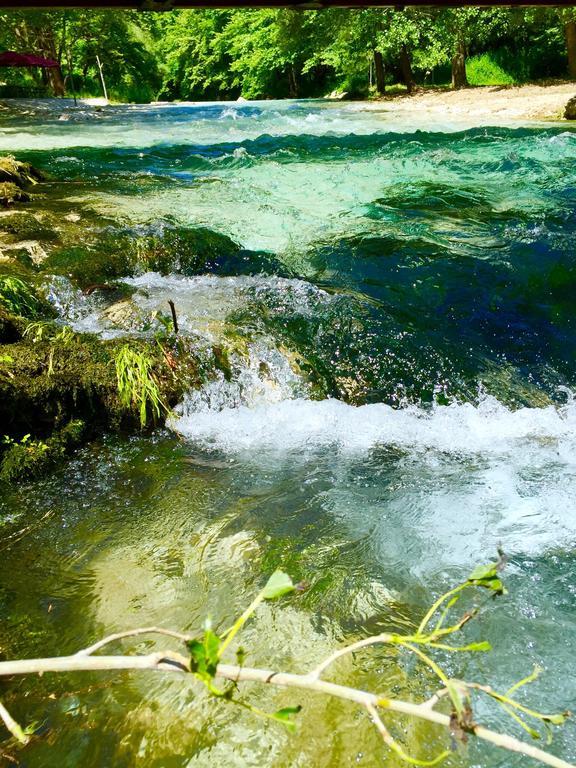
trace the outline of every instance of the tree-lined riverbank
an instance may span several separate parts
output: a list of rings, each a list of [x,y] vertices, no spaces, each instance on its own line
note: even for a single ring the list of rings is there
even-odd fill
[[[409,92],[424,86],[515,85],[547,78],[576,77],[576,18],[571,10],[518,8],[462,9],[411,8],[401,11],[386,9],[304,11],[278,10],[190,10],[156,15],[133,12],[75,11],[16,11],[0,13],[0,49],[33,50],[59,62],[58,69],[4,72],[0,96],[48,95],[99,96],[106,92],[115,101],[148,102],[156,99],[171,100],[308,97],[319,97],[334,90],[345,91],[360,99],[399,88]]]

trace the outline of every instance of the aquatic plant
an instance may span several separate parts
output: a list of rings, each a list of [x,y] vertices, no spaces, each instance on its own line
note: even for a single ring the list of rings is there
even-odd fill
[[[0,464],[0,481],[10,483],[20,479],[39,476],[47,467],[51,466],[61,459],[82,441],[86,428],[84,421],[77,419],[73,419],[46,439],[33,439],[31,434],[24,435],[19,441],[5,434],[0,444],[5,449],[5,453]]]
[[[41,314],[42,307],[42,303],[32,288],[26,283],[18,277],[4,275],[0,277],[0,302],[8,311],[20,316],[34,318]]]
[[[138,410],[141,427],[145,428],[150,412],[154,419],[159,419],[162,409],[169,410],[163,401],[158,384],[153,375],[153,359],[145,352],[133,350],[129,345],[123,345],[116,354],[115,363],[119,396],[122,406],[128,409],[133,407]]]
[[[224,656],[241,630],[261,604],[304,589],[282,571],[276,571],[261,591],[231,627],[217,635],[209,621],[205,622],[203,634],[196,636],[158,627],[139,628],[110,635],[71,656],[0,662],[0,677],[53,672],[144,669],[193,675],[217,699],[238,705],[261,717],[275,721],[294,733],[301,709],[299,705],[285,707],[274,712],[263,712],[241,696],[239,683],[248,682],[312,691],[352,702],[365,709],[387,747],[405,762],[415,766],[433,766],[443,761],[472,736],[512,752],[530,757],[554,768],[575,768],[563,760],[513,736],[493,731],[475,721],[473,696],[481,695],[489,698],[535,739],[541,736],[531,723],[541,727],[547,734],[550,743],[552,726],[564,725],[569,713],[541,713],[518,700],[517,692],[536,679],[541,671],[537,669],[501,693],[488,685],[451,678],[434,656],[437,650],[450,654],[469,652],[488,652],[492,647],[486,641],[452,645],[451,637],[459,633],[478,613],[481,606],[475,604],[454,620],[452,613],[465,592],[484,590],[493,598],[507,593],[499,574],[505,562],[501,553],[498,561],[475,569],[464,582],[440,596],[425,614],[415,632],[404,635],[387,632],[358,640],[335,651],[306,674],[295,674],[244,666],[246,652],[241,648],[235,648],[236,664],[224,663]],[[377,694],[324,680],[327,669],[340,659],[381,644],[387,644],[411,653],[432,672],[441,687],[434,694],[419,702],[383,698]],[[421,759],[407,754],[399,740],[393,734],[393,726],[383,723],[382,712],[400,714],[439,725],[449,730],[452,745],[431,759]],[[188,652],[160,651],[145,655],[123,655],[97,656],[96,652],[116,641],[146,634],[162,635],[181,641]],[[23,744],[30,739],[30,730],[22,729],[0,702],[0,718],[14,737]]]

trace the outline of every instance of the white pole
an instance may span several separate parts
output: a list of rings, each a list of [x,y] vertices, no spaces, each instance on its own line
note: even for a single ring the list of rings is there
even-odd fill
[[[100,60],[98,55],[96,55],[96,60],[98,65],[100,76],[101,81],[104,94],[104,97],[108,103],[108,96],[105,82],[103,74],[103,68]]]

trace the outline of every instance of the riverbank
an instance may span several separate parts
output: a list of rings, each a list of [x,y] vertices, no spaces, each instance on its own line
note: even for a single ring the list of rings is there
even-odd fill
[[[433,118],[444,117],[456,120],[476,121],[482,124],[493,123],[497,124],[520,120],[563,120],[564,110],[567,103],[576,93],[576,81],[552,84],[512,86],[479,86],[455,91],[445,88],[419,90],[413,94],[397,93],[374,100],[354,102],[364,109],[377,111],[383,109],[396,114],[415,113],[418,117],[418,128],[425,128],[427,115]],[[76,103],[71,98],[55,99],[5,99],[0,101],[0,116],[51,114],[58,113],[64,121],[69,113],[84,111],[98,111],[105,107],[121,107],[126,105],[111,105],[103,98],[78,99]],[[209,102],[179,102],[181,106],[205,104]],[[154,106],[168,106],[174,102],[154,103]],[[250,104],[248,100],[242,99],[237,103]]]

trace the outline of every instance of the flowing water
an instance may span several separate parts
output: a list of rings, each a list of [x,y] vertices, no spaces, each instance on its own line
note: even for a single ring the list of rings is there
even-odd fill
[[[199,348],[233,339],[230,371],[186,396],[164,431],[129,439],[109,438],[87,447],[49,478],[6,491],[1,499],[0,650],[5,657],[70,653],[109,632],[153,623],[188,631],[199,627],[207,614],[222,627],[239,613],[277,566],[310,585],[302,595],[263,608],[244,633],[251,664],[304,671],[342,642],[389,628],[404,631],[415,626],[431,600],[504,548],[510,594],[486,608],[467,636],[492,640],[493,653],[445,660],[450,674],[487,681],[505,690],[539,663],[545,672],[531,687],[532,702],[543,710],[576,708],[573,662],[576,619],[576,344],[575,324],[576,132],[554,125],[482,127],[444,124],[409,111],[390,114],[358,104],[266,103],[139,107],[5,120],[0,129],[0,148],[26,156],[53,175],[73,206],[89,206],[139,233],[175,224],[207,227],[234,238],[244,249],[226,269],[195,276],[149,273],[130,277],[134,312],[147,315],[175,300],[183,333]],[[26,749],[0,748],[0,759],[26,766],[307,767],[395,765],[362,712],[312,695],[250,689],[252,703],[270,711],[294,702],[304,705],[295,737],[247,712],[212,701],[190,683],[141,673],[18,680],[0,689],[14,716],[37,725],[37,735]],[[431,679],[403,656],[379,650],[335,669],[335,679],[407,697],[430,692]],[[67,323],[105,337],[150,330],[123,327],[95,300],[85,299],[61,277],[52,282],[49,293]],[[445,741],[439,731],[406,721],[392,726],[408,751],[431,758]],[[472,743],[449,759],[458,766],[529,766],[531,761]],[[576,730],[570,725],[555,735],[551,751],[576,761]],[[476,715],[491,725],[525,736],[515,724],[481,704]],[[132,645],[140,651],[155,646],[144,639]]]

